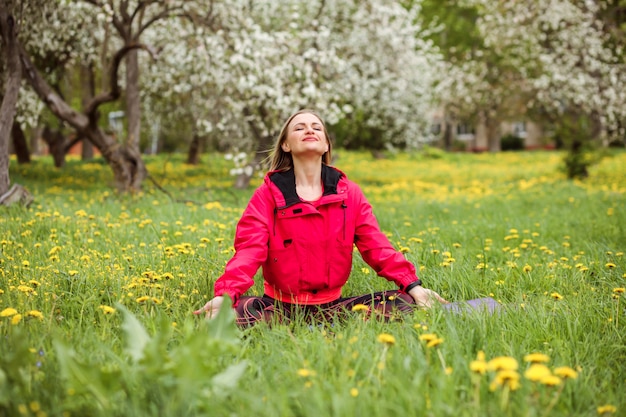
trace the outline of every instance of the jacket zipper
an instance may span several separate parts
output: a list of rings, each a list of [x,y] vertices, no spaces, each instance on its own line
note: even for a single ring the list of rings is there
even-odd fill
[[[343,200],[341,206],[343,210],[343,239],[345,242],[346,238],[346,213],[347,205],[345,204],[345,200]]]

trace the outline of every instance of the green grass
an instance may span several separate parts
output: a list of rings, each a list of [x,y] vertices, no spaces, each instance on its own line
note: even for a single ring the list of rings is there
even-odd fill
[[[147,161],[152,177],[170,193],[166,195],[148,181],[140,194],[117,196],[112,190],[110,169],[101,161],[86,163],[73,159],[60,171],[46,158],[21,166],[12,160],[11,179],[32,191],[36,199],[30,208],[0,208],[0,335],[0,416],[174,416],[191,415],[344,416],[348,415],[503,416],[596,416],[600,406],[607,414],[626,415],[626,301],[620,289],[626,287],[626,152],[613,152],[594,167],[587,182],[568,182],[559,169],[562,153],[532,152],[469,155],[396,154],[385,160],[375,160],[367,153],[338,151],[336,165],[361,185],[389,239],[418,266],[424,283],[451,301],[492,296],[504,305],[501,314],[452,315],[440,308],[423,310],[388,323],[362,319],[359,313],[332,326],[310,326],[301,322],[270,326],[262,325],[243,331],[235,328],[230,310],[224,310],[218,319],[206,322],[191,313],[212,297],[212,284],[233,252],[232,241],[236,222],[253,190],[233,191],[228,162],[218,155],[205,155],[201,166],[185,166],[181,155],[150,157]],[[562,365],[577,371],[577,377],[552,386],[526,378],[526,354],[545,353],[551,372]],[[379,277],[357,256],[345,294],[357,294],[394,287]],[[471,372],[481,351],[487,363],[498,357],[514,358],[520,381],[493,385],[504,375],[495,371]],[[386,344],[378,340],[380,334],[391,335],[396,343]],[[260,278],[249,293],[262,292]],[[426,339],[437,336],[439,340],[430,348]]]

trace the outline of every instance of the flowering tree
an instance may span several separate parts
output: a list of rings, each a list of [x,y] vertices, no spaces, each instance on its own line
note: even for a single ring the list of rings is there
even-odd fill
[[[34,92],[45,103],[55,116],[76,130],[77,135],[88,140],[98,148],[113,170],[117,188],[124,191],[138,189],[146,174],[145,167],[141,157],[137,132],[139,128],[138,73],[138,62],[133,52],[142,49],[153,53],[149,45],[140,42],[140,37],[157,21],[178,15],[190,7],[191,2],[157,1],[112,1],[86,0],[82,1],[62,1],[43,5],[39,11],[44,18],[41,24],[32,26],[28,32],[30,35],[18,40],[21,62],[24,68],[24,77]],[[101,91],[92,97],[84,99],[81,111],[71,106],[56,87],[53,75],[47,74],[39,59],[45,51],[60,59],[55,64],[66,68],[79,63],[83,66],[94,66],[99,76],[106,80]],[[129,118],[129,135],[124,141],[114,137],[99,126],[100,107],[104,104],[117,101],[122,95],[123,87],[119,77],[123,62],[126,57],[126,79],[125,88]]]
[[[416,144],[425,129],[431,98],[430,86],[439,61],[438,53],[427,43],[420,40],[420,31],[414,10],[403,8],[395,2],[385,0],[316,2],[302,0],[249,2],[241,0],[227,3],[214,3],[210,15],[196,16],[178,31],[186,36],[182,43],[163,46],[172,50],[164,64],[151,70],[167,73],[167,77],[152,76],[145,90],[150,102],[168,106],[162,101],[178,102],[182,96],[186,104],[173,114],[190,113],[193,127],[202,133],[219,132],[230,140],[230,147],[254,152],[254,157],[239,167],[237,186],[244,187],[265,156],[286,117],[295,110],[305,107],[317,108],[331,124],[358,112],[367,115],[364,122],[369,128],[381,130],[382,142]],[[168,89],[165,79],[173,82]],[[181,25],[179,21],[167,25]]]
[[[507,117],[507,110],[512,109],[518,114],[528,111],[533,116],[555,124],[564,137],[569,135],[572,149],[578,148],[585,137],[596,138],[603,134],[623,135],[623,122],[626,111],[626,94],[622,87],[626,78],[623,56],[623,41],[599,18],[610,16],[605,9],[606,3],[571,0],[555,0],[531,3],[512,1],[466,0],[460,5],[477,10],[476,26],[485,47],[469,51],[464,61],[451,62],[441,81],[439,95],[447,101],[459,103],[462,110],[476,109],[483,115],[487,126],[497,126],[499,119]]]

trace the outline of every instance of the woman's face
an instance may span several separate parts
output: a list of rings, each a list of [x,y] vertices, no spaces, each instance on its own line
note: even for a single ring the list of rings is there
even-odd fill
[[[328,138],[326,137],[324,126],[318,117],[310,113],[302,113],[295,116],[288,125],[286,140],[282,143],[281,147],[284,152],[291,153],[293,157],[300,158],[310,156],[318,158],[329,150]]]

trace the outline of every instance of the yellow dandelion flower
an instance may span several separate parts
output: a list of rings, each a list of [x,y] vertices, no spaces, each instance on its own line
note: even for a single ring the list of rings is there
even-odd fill
[[[419,340],[429,342],[433,340],[437,339],[437,335],[433,333],[427,333],[419,336]]]
[[[561,295],[557,292],[554,292],[549,295],[553,298],[553,299],[558,301],[563,299],[563,296]]]
[[[479,360],[475,360],[471,362],[470,363],[470,370],[475,373],[477,373],[483,375],[486,373],[487,369],[487,364],[485,361]]]
[[[517,390],[520,386],[519,380],[520,376],[518,372],[514,370],[500,370],[496,375],[494,382],[496,386],[507,386],[511,391]]]
[[[550,358],[546,355],[542,353],[532,353],[525,356],[524,355],[524,360],[525,362],[536,363],[544,363],[549,362]]]
[[[556,386],[561,384],[562,380],[558,376],[554,375],[546,375],[539,380],[540,383],[547,386]]]
[[[578,375],[578,374],[575,370],[571,368],[566,366],[561,366],[563,367],[558,367],[554,369],[553,374],[564,379],[576,379]]]
[[[377,340],[381,343],[390,346],[394,345],[396,342],[395,337],[389,334],[385,333],[382,333],[378,335]]]
[[[16,325],[21,321],[22,317],[22,315],[20,314],[14,314],[11,319],[11,323],[12,325]]]
[[[525,272],[529,272],[532,271],[532,267],[530,265],[526,265],[523,267],[523,271]]]
[[[297,375],[304,378],[309,377],[315,376],[315,371],[306,368],[302,368],[297,371]]]
[[[26,268],[28,268],[30,266],[30,262],[26,260],[22,261],[22,266]]]
[[[135,301],[138,303],[143,303],[151,299],[150,298],[149,296],[140,296],[142,297],[138,297]]]
[[[10,317],[15,315],[18,314],[17,310],[13,308],[6,308],[0,312],[0,317]]]
[[[534,363],[525,371],[524,376],[529,380],[536,382],[540,381],[544,378],[548,376],[552,375],[549,368],[543,364],[538,363]]]
[[[43,319],[43,315],[40,311],[34,310],[32,310],[28,312],[27,311],[26,316],[29,317],[40,319]]]
[[[513,371],[518,369],[518,363],[516,359],[508,356],[500,356],[492,359],[488,362],[488,369],[494,371],[498,371],[509,370]]]
[[[363,304],[357,304],[352,307],[352,311],[358,311],[356,312],[363,311],[368,311],[369,309],[370,308]]]
[[[359,394],[359,392],[357,388],[351,388],[350,393],[351,396],[353,397],[357,397]]]
[[[116,312],[116,309],[112,307],[105,305],[101,305],[97,308],[101,309],[104,314],[112,314]]]
[[[442,343],[443,343],[444,339],[442,338],[436,338],[434,339],[429,341],[426,346],[429,348],[438,346],[439,345]]]
[[[598,414],[602,415],[603,414],[611,414],[616,412],[617,410],[617,408],[615,406],[611,405],[606,405],[602,406],[598,406],[597,409]]]
[[[613,292],[617,294],[621,294],[625,292],[626,292],[626,288],[622,287],[618,288],[614,288],[613,291]]]
[[[605,267],[609,269],[612,269],[616,267],[616,264],[610,262],[605,264]]]

